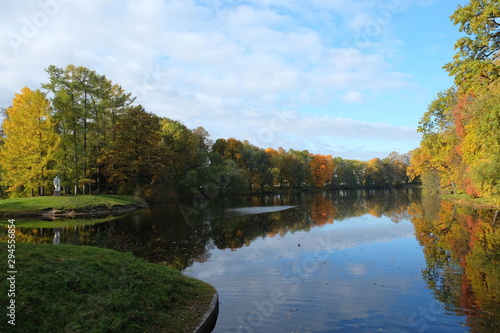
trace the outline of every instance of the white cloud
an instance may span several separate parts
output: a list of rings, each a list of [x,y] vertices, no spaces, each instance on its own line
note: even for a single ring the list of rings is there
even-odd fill
[[[357,91],[349,91],[342,97],[342,101],[347,104],[349,104],[354,103],[359,104],[363,103],[364,99],[364,98],[363,94]]]
[[[14,94],[26,85],[35,88],[48,80],[44,69],[51,65],[63,67],[71,63],[93,69],[138,95],[138,99],[149,111],[183,121],[190,127],[203,126],[216,136],[228,137],[243,134],[258,138],[254,131],[265,128],[273,111],[292,110],[298,115],[299,122],[275,134],[275,139],[281,138],[283,145],[316,146],[314,133],[334,140],[357,137],[400,141],[400,136],[415,137],[411,129],[396,126],[355,122],[332,115],[326,118],[304,114],[313,105],[325,105],[346,103],[364,105],[370,92],[381,93],[414,88],[408,75],[393,69],[388,58],[395,48],[394,39],[386,40],[385,34],[390,35],[390,24],[384,26],[385,32],[369,38],[378,52],[374,53],[358,47],[352,41],[353,28],[363,28],[383,6],[373,1],[318,1],[260,0],[237,2],[218,0],[148,0],[139,2],[110,0],[81,2],[75,1],[47,0],[37,3],[7,2],[0,11],[0,46],[3,51],[1,63],[0,105],[8,107]],[[13,35],[21,38],[13,46]],[[340,45],[347,35],[348,45]],[[248,113],[241,110],[260,110]],[[349,145],[339,141],[337,145]]]

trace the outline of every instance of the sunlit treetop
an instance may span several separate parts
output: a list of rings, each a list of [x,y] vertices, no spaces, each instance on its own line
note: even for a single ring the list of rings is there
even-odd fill
[[[458,40],[455,45],[455,49],[458,50],[453,61],[443,67],[453,76],[455,76],[455,84],[465,93],[476,92],[485,87],[500,77],[500,4],[498,0],[471,0],[467,5],[463,6],[459,5],[456,11],[450,17],[454,24],[459,26],[459,31],[463,32],[467,35]]]

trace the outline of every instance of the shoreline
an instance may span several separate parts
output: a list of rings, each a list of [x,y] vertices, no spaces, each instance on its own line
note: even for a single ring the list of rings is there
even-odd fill
[[[98,209],[92,208],[81,210],[74,210],[68,211],[58,210],[42,211],[37,217],[51,218],[62,217],[67,217],[90,216],[113,215],[120,215],[124,214],[144,208],[140,206],[136,205],[129,205],[125,206],[113,206],[109,208],[103,209]]]
[[[147,204],[139,201],[130,196],[112,195],[93,195],[85,196],[49,196],[22,198],[16,198],[0,200],[0,215],[4,218],[39,218],[54,219],[60,217],[77,217],[92,216],[115,215],[121,215],[147,207]]]
[[[10,212],[2,213],[1,217],[8,218],[47,218],[70,217],[92,216],[113,215],[120,215],[124,214],[144,208],[144,207],[136,205],[131,205],[127,206],[113,206],[109,208],[103,209],[99,209],[91,208],[79,210],[60,210],[54,209],[37,211],[15,212]]]
[[[485,209],[500,210],[500,204],[496,203],[490,199],[484,198],[473,198],[469,196],[458,194],[460,195],[442,195],[442,200],[452,203],[464,206],[471,207],[475,209]]]

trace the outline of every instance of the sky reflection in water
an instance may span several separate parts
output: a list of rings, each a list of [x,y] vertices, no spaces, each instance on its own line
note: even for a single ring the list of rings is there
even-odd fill
[[[220,314],[215,332],[461,332],[499,332],[500,326],[500,229],[493,222],[495,211],[479,211],[446,203],[414,189],[396,190],[344,191],[287,195],[245,197],[228,200],[212,200],[207,208],[199,211],[189,220],[183,218],[178,204],[160,205],[105,222],[86,226],[75,226],[71,220],[66,228],[58,222],[58,228],[49,228],[50,222],[35,228],[16,227],[16,237],[20,242],[53,243],[56,234],[61,244],[90,245],[132,253],[149,261],[168,265],[183,270],[185,274],[207,281],[216,287],[220,295]]]
[[[426,265],[422,250],[415,237],[413,224],[405,219],[396,224],[387,216],[377,217],[367,214],[338,221],[332,220],[321,226],[305,231],[288,232],[282,235],[264,236],[254,240],[247,246],[236,249],[212,249],[206,262],[196,262],[185,270],[186,274],[206,281],[217,287],[221,301],[221,314],[215,332],[316,332],[345,331],[368,332],[415,332],[421,330],[440,331],[459,330],[464,318],[442,316],[443,308],[433,297],[422,278],[421,271]],[[421,308],[430,310],[421,313]],[[436,315],[441,315],[438,322]]]

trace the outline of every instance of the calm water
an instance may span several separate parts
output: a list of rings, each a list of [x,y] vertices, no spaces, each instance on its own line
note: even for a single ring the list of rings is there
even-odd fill
[[[182,270],[187,275],[204,280],[218,288],[220,299],[220,315],[214,332],[500,332],[500,232],[493,211],[479,211],[455,206],[421,194],[420,190],[406,190],[345,191],[287,196],[265,196],[223,201],[212,200],[204,209],[194,208],[207,203],[158,206],[99,224],[66,228],[19,228],[18,240],[43,243],[67,243],[98,246],[131,252],[150,261],[169,265]]]

